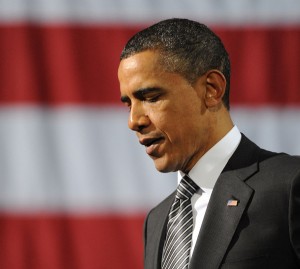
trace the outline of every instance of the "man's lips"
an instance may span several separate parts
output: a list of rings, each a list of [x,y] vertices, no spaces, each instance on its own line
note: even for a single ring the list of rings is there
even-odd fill
[[[140,144],[144,145],[145,147],[149,147],[160,142],[163,138],[164,137],[158,137],[154,138],[143,138],[139,140]]]
[[[159,153],[157,151],[159,146],[161,142],[165,138],[161,137],[158,137],[154,138],[146,138],[140,139],[140,143],[146,147],[146,153],[151,156],[155,156]]]

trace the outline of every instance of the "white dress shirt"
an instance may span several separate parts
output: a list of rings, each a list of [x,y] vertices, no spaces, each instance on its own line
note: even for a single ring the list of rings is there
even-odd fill
[[[238,146],[240,142],[241,138],[241,134],[235,125],[224,137],[207,152],[200,159],[191,170],[188,175],[200,188],[192,197],[191,200],[193,211],[193,217],[194,221],[192,239],[191,253],[190,257],[192,256],[194,249],[200,230],[207,207],[208,203],[210,199],[213,188],[217,180],[228,161]],[[182,171],[178,171],[178,184],[183,176],[186,175]]]

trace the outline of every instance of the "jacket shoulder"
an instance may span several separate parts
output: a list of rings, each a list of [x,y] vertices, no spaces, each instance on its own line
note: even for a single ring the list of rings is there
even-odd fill
[[[279,153],[275,155],[274,155],[271,157],[261,161],[260,163],[260,167],[268,167],[272,166],[277,170],[283,170],[287,172],[288,171],[292,172],[293,170],[295,171],[300,170],[300,156],[294,156],[284,153]]]

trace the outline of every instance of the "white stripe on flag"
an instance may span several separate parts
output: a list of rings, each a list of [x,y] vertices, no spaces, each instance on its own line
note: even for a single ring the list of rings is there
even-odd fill
[[[34,211],[39,210],[77,212],[108,212],[125,213],[145,211],[152,207],[175,188],[176,180],[176,174],[162,174],[156,171],[153,162],[145,153],[143,147],[139,145],[135,135],[127,129],[127,112],[117,107],[98,108],[84,107],[66,107],[51,109],[44,109],[40,107],[20,107],[2,108],[0,112],[0,169],[1,173],[0,182],[0,202],[1,210],[18,211]],[[252,108],[232,108],[233,117],[240,130],[255,141],[258,145],[271,150],[283,151],[300,154],[300,143],[295,143],[300,136],[300,109]]]
[[[64,211],[87,212],[91,211],[100,212],[113,212],[124,213],[145,211],[159,201],[173,189],[176,180],[169,180],[175,175],[169,174],[162,174],[156,171],[152,162],[145,154],[143,147],[139,145],[134,134],[129,131],[126,125],[127,121],[127,113],[117,108],[98,109],[86,108],[66,108],[47,110],[40,108],[21,108],[13,107],[0,110],[0,169],[1,173],[0,182],[0,204],[3,210],[31,210]]]
[[[300,116],[300,107],[291,107],[279,108],[263,106],[261,107],[245,107],[240,107],[232,108],[232,116],[235,123],[244,134],[255,142],[259,146],[271,151],[280,152],[286,152],[293,155],[300,155],[300,143],[298,142],[300,135],[300,126],[299,122]]]
[[[300,1],[296,0],[262,0],[258,1],[248,0],[221,0],[217,1],[205,0],[141,0],[124,0],[120,1],[106,0],[86,0],[82,1],[64,0],[42,0],[38,1],[24,0],[2,0],[0,3],[0,20],[5,21],[35,21],[39,22],[50,21],[57,23],[60,21],[88,23],[148,23],[165,18],[174,17],[186,17],[208,23],[229,24],[269,24],[300,23]]]

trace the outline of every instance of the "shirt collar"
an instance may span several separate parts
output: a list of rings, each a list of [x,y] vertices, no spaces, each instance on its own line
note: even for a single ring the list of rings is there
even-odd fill
[[[212,189],[225,166],[228,161],[238,146],[240,142],[241,138],[241,133],[235,125],[229,132],[208,151],[201,157],[191,170],[188,175],[199,187]],[[185,175],[182,171],[178,171],[178,183],[180,182],[181,178]]]

